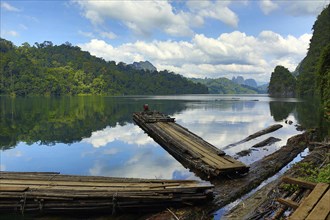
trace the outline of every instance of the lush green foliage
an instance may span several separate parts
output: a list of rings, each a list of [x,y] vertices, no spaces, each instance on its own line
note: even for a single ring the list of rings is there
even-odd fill
[[[269,91],[270,95],[275,96],[286,96],[287,91],[293,94],[293,92],[300,97],[316,97],[321,96],[322,101],[326,106],[326,112],[328,112],[330,108],[330,86],[329,82],[330,74],[329,72],[330,54],[329,44],[330,40],[330,5],[328,5],[321,13],[318,17],[313,26],[313,35],[310,42],[310,46],[307,55],[292,74],[297,77],[295,90],[292,90],[292,87],[289,83],[289,76],[283,78],[288,80],[287,84],[290,88],[285,88],[282,79],[277,77],[272,77],[270,82]]]
[[[330,118],[330,42],[324,49],[321,55],[320,60],[318,66],[318,80],[317,82],[319,91],[318,91],[321,97],[321,99],[325,106],[325,112],[327,112],[326,116],[329,120]]]
[[[207,78],[203,79],[197,78],[196,78],[189,79],[196,83],[200,83],[207,86],[210,94],[254,94],[258,93],[258,89],[250,87],[245,85],[241,85],[237,84],[226,78],[221,78],[213,79]]]
[[[282,66],[276,66],[274,70],[272,73],[269,86],[269,94],[270,96],[281,97],[291,97],[295,95],[295,92],[296,80],[293,75],[292,75],[288,69]]]
[[[318,84],[323,81],[319,79],[320,75],[326,76],[327,75],[324,71],[322,74],[317,74],[318,70],[318,65],[320,61],[322,52],[327,45],[330,41],[330,4],[321,12],[313,26],[314,31],[310,42],[310,46],[307,55],[303,60],[300,65],[298,69],[299,74],[298,79],[297,92],[299,96],[314,96],[318,94],[318,87],[323,86],[327,86],[323,84]]]
[[[330,183],[330,164],[328,163],[324,166],[321,168],[312,164],[313,163],[304,162],[306,163],[300,163],[296,165],[297,169],[296,174],[302,178],[303,179],[312,182],[319,182]]]
[[[46,41],[40,44],[36,42],[34,46],[25,43],[21,46],[17,47],[10,42],[4,39],[0,39],[0,52],[1,58],[0,69],[1,73],[0,77],[0,94],[23,95],[55,95],[100,94],[118,95],[141,94],[186,94],[207,93],[207,88],[200,84],[193,83],[180,75],[166,71],[154,72],[139,70],[123,63],[116,64],[114,61],[107,62],[103,59],[92,56],[87,52],[82,51],[79,47],[73,46],[68,42],[59,46],[53,45],[51,41]]]

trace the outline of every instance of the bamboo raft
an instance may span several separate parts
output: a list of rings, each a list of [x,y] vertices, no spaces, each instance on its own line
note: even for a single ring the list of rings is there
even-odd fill
[[[175,122],[175,119],[155,111],[143,111],[145,112],[133,113],[133,119],[136,123],[139,126],[150,136],[175,158],[184,166],[190,169],[203,178],[213,178],[222,174],[233,173],[246,173],[249,168],[241,162],[234,159],[201,138]]]
[[[204,203],[212,198],[212,185],[202,185],[201,182],[189,180],[169,180],[147,179],[120,178],[106,177],[84,176],[60,175],[59,173],[19,172],[0,172],[0,213],[18,212],[23,213],[35,213],[39,212],[48,213],[58,213],[64,212],[68,213],[95,212],[117,213],[128,212],[143,212],[158,211],[170,207],[179,207],[189,205],[195,205],[200,203]]]

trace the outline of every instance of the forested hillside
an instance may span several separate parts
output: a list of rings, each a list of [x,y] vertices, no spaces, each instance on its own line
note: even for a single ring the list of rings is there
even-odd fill
[[[296,80],[286,74],[281,76],[285,78],[272,77],[270,83],[269,91],[272,96],[277,96],[285,93],[285,90],[290,90],[296,82],[295,94],[300,97],[321,97],[322,102],[324,103],[327,109],[330,109],[330,5],[328,5],[321,13],[318,17],[313,26],[313,33],[307,55],[298,66],[293,74],[298,79]],[[282,93],[274,93],[274,90],[282,89]],[[274,73],[277,71],[275,67]]]
[[[25,96],[26,95],[67,95],[90,94],[117,95],[136,95],[159,94],[185,94],[208,93],[207,87],[203,85],[193,83],[180,75],[164,71],[154,72],[139,70],[123,63],[116,64],[113,60],[108,62],[100,58],[93,56],[77,47],[67,43],[58,46],[49,41],[41,43],[36,43],[32,46],[27,43],[17,47],[11,42],[4,39],[0,39],[0,53],[1,57],[0,66],[0,94]]]
[[[237,84],[226,78],[222,77],[222,78],[213,79],[209,78],[202,79],[198,78],[195,78],[189,79],[196,83],[200,83],[208,87],[209,93],[214,94],[256,94],[259,92],[258,89],[250,87],[246,85],[241,85]]]
[[[292,75],[288,69],[282,66],[276,66],[274,70],[272,73],[269,86],[269,94],[270,96],[281,97],[291,97],[295,96],[295,92],[296,80],[294,76]]]
[[[325,72],[318,74],[320,66],[320,61],[321,55],[325,51],[327,47],[330,43],[330,5],[328,5],[321,13],[318,17],[313,26],[313,35],[310,42],[310,46],[306,57],[302,61],[298,69],[298,77],[297,92],[299,96],[313,96],[319,94],[319,90],[318,89],[320,85],[320,77],[324,76]]]

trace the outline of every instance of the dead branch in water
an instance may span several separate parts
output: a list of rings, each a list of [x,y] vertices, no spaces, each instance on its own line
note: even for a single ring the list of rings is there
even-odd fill
[[[250,135],[244,139],[242,140],[228,145],[221,149],[223,150],[228,149],[237,145],[243,143],[247,142],[260,136],[265,135],[265,134],[270,133],[279,129],[284,126],[280,124],[276,124],[271,126],[270,126],[255,133]]]

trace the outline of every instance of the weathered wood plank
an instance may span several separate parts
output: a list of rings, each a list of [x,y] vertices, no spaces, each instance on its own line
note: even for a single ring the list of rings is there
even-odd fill
[[[300,206],[299,205],[298,203],[288,199],[278,198],[277,201],[281,203],[294,209],[296,209]]]
[[[219,165],[236,163],[237,165],[237,160],[226,160],[224,157],[218,157],[225,154],[223,152],[219,153],[220,150],[215,150],[212,148],[208,147],[210,144],[205,141],[201,139],[198,142],[195,137],[188,136],[188,134],[184,133],[181,132],[181,130],[177,130],[173,127],[177,127],[174,123],[168,124],[170,123],[158,123],[158,126],[167,131],[172,137],[176,137],[176,139],[183,141],[181,142],[186,142],[186,144],[190,145],[190,149],[194,152],[198,152],[203,157],[200,159],[206,158],[208,158],[204,160],[208,160],[210,164],[213,164],[213,167],[217,168]]]
[[[231,172],[239,172],[243,173],[247,172],[249,168],[241,162],[234,159],[227,155],[222,151],[191,132],[187,129],[173,122],[165,122],[159,121],[152,123],[146,122],[143,118],[145,114],[149,115],[153,113],[146,113],[143,112],[139,113],[133,113],[133,120],[157,142],[174,157],[185,166],[196,172],[196,174],[203,178],[212,178],[216,177],[220,174]]]
[[[295,184],[305,188],[311,189],[315,189],[314,188],[317,184],[315,183],[303,180],[302,180],[295,178],[285,176],[285,177],[282,178],[282,182],[291,184]]]
[[[106,212],[119,211],[138,211],[159,210],[168,207],[180,207],[189,204],[196,204],[206,202],[212,198],[210,189],[214,187],[210,185],[202,185],[201,182],[191,180],[187,181],[175,180],[162,180],[132,179],[104,177],[91,177],[85,178],[81,176],[60,175],[56,175],[56,180],[49,178],[48,174],[44,174],[21,173],[18,175],[15,173],[1,172],[0,184],[5,190],[0,192],[0,213],[17,212],[59,212],[68,211],[73,212],[83,210],[89,210]],[[92,183],[92,179],[101,180],[101,182]],[[26,191],[17,191],[25,187]],[[85,183],[83,179],[88,180]],[[122,179],[122,184],[119,183]]]
[[[321,219],[323,220],[326,219],[330,212],[330,190],[327,190],[327,191],[320,200],[311,212],[307,217],[306,220],[310,220]]]
[[[51,186],[55,187],[58,186],[79,187],[92,187],[96,188],[98,187],[119,188],[123,188],[128,190],[131,188],[140,188],[144,189],[155,188],[160,188],[178,186],[187,186],[185,187],[192,186],[196,186],[196,182],[190,182],[180,183],[176,182],[172,183],[166,183],[166,182],[161,184],[159,183],[142,183],[138,182],[134,183],[118,183],[106,182],[102,183],[94,182],[96,183],[90,182],[82,182],[68,181],[46,180],[23,180],[25,181],[18,179],[0,179],[0,187],[5,185],[23,185],[27,186],[29,185],[42,186],[46,186],[50,187]]]
[[[22,192],[26,191],[29,187],[15,186],[5,186],[1,185],[1,181],[0,184],[0,192]]]
[[[302,201],[300,205],[296,210],[288,219],[291,220],[298,220],[305,219],[309,214],[314,207],[322,196],[327,190],[329,186],[329,185],[324,183],[320,183],[318,184],[317,184],[312,192]]]

